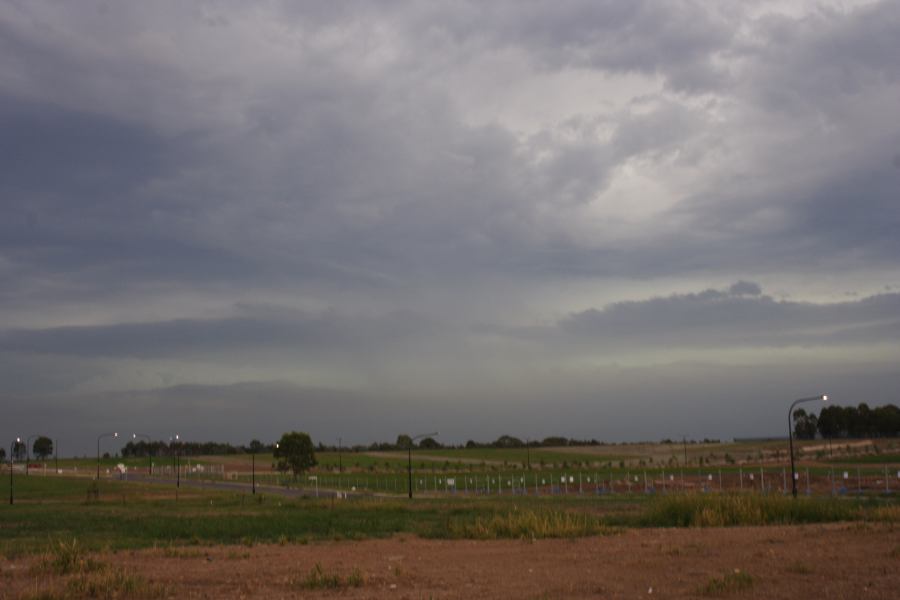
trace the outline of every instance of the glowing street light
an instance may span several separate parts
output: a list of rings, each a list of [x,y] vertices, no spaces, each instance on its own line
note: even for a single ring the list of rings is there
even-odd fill
[[[792,419],[794,408],[797,404],[815,401],[828,401],[828,396],[824,394],[816,396],[803,398],[794,401],[791,405],[789,410],[788,419],[790,457],[791,467],[792,494],[795,499],[797,495],[796,476],[795,470],[792,437],[793,424]]]
[[[411,500],[413,498],[412,483],[411,456],[411,449],[416,440],[428,437],[433,437],[438,435],[437,431],[432,433],[421,434],[411,438],[408,447],[408,495]]]
[[[107,437],[111,437],[118,438],[118,433],[116,432],[101,434],[97,439],[97,480],[101,479],[100,478],[100,442],[102,438]]]

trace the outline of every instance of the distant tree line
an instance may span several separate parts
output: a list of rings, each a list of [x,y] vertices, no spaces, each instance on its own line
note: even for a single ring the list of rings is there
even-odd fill
[[[394,443],[386,442],[376,442],[366,446],[360,445],[344,448],[353,451],[390,451],[405,450],[410,447],[425,449],[436,449],[511,448],[577,446],[598,446],[604,444],[596,439],[585,440],[573,439],[560,436],[552,436],[537,440],[526,440],[507,434],[502,435],[492,442],[483,442],[468,440],[465,444],[455,445],[451,444],[445,445],[430,437],[426,437],[417,443],[413,443],[410,435],[400,434]],[[336,447],[331,447],[320,444],[319,450],[336,450]]]
[[[266,444],[254,439],[247,445],[240,445],[236,446],[229,443],[213,442],[166,441],[129,441],[121,450],[121,457],[171,456],[177,454],[184,456],[217,455],[230,455],[256,453],[271,453],[274,449],[274,444]]]
[[[871,408],[865,403],[860,403],[857,407],[832,405],[822,409],[819,414],[808,413],[803,409],[798,409],[793,413],[794,435],[799,439],[814,439],[817,434],[824,438],[850,438],[895,437],[900,436],[900,408],[892,404]]]

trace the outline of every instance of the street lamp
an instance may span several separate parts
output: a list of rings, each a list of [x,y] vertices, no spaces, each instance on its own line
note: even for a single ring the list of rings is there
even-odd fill
[[[531,471],[530,462],[530,448],[531,440],[528,438],[526,438],[526,448],[527,466],[527,470]]]
[[[180,456],[177,447],[175,447],[175,443],[179,442],[179,435],[175,434],[174,438],[170,436],[170,446],[173,446],[175,452],[173,456],[173,467],[176,471],[176,488],[180,488]]]
[[[107,437],[111,437],[118,438],[118,433],[116,432],[101,434],[97,439],[97,480],[101,479],[100,478],[100,442],[102,438]]]
[[[252,494],[256,494],[255,473],[255,463],[256,445],[251,442],[250,447],[251,445],[252,467]]]
[[[152,459],[152,442],[151,437],[147,434],[133,433],[133,440],[135,440],[139,437],[142,438],[146,438],[147,442],[147,447],[149,462],[149,476],[152,477],[152,468],[153,464]]]
[[[797,495],[796,476],[794,462],[794,458],[792,438],[792,433],[793,427],[792,418],[795,406],[800,403],[816,401],[828,401],[828,396],[824,394],[816,396],[803,398],[794,401],[790,406],[788,416],[789,441],[791,470],[792,494],[795,499]]]
[[[431,437],[436,436],[439,434],[436,432],[431,433],[421,434],[411,438],[409,443],[408,450],[408,495],[411,500],[413,498],[412,485],[411,453],[411,448],[415,441],[427,437]]]
[[[10,497],[9,501],[10,505],[14,505],[13,482],[13,474],[14,452],[17,447],[21,442],[21,438],[17,437],[15,441],[11,443],[10,450]]]
[[[340,436],[338,439],[339,470],[339,474],[343,473],[342,472],[342,439]]]

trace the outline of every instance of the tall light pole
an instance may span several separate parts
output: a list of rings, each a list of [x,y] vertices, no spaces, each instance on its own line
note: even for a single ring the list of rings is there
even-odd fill
[[[118,432],[111,432],[109,433],[101,434],[97,439],[97,480],[101,479],[100,478],[100,442],[102,438],[107,437],[111,437],[118,438]]]
[[[531,440],[528,438],[526,438],[526,446],[527,466],[527,470],[531,470],[530,463],[530,448]]]
[[[339,466],[339,474],[343,473],[342,472],[342,439],[340,436],[338,439],[338,444]]]
[[[149,476],[152,477],[152,464],[153,466],[152,457],[152,442],[151,437],[147,434],[133,433],[133,440],[136,440],[138,437],[147,439],[147,448],[149,460]]]
[[[10,450],[10,496],[9,501],[10,505],[14,505],[13,482],[13,474],[14,456],[14,452],[16,448],[21,442],[21,438],[17,437],[15,441],[11,443]]]
[[[421,434],[410,438],[408,449],[408,495],[411,500],[413,498],[412,485],[411,453],[411,449],[415,441],[427,437],[433,437],[438,435],[437,431],[432,433]]]
[[[828,396],[824,394],[816,396],[803,398],[794,401],[790,406],[788,416],[789,442],[791,470],[792,492],[793,497],[796,498],[797,494],[796,477],[795,472],[793,446],[792,439],[792,433],[793,427],[792,418],[795,406],[800,403],[816,401],[828,401]]]
[[[179,435],[175,433],[174,437],[170,437],[170,445],[174,447],[173,463],[173,467],[176,472],[176,488],[180,488],[180,462],[180,458],[178,450],[175,444],[179,442]]]
[[[251,445],[252,469],[252,473],[251,478],[252,484],[251,486],[252,490],[252,494],[256,494],[255,473],[255,463],[256,445],[251,441],[250,447]]]

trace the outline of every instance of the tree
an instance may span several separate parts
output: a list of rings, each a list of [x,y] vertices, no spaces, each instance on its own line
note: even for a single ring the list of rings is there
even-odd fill
[[[25,459],[26,455],[26,443],[21,441],[13,442],[12,453],[12,458],[17,461],[21,461]]]
[[[419,442],[419,447],[425,449],[437,449],[442,448],[442,445],[434,439],[430,437],[426,437]]]
[[[0,447],[0,462],[2,462],[6,457],[6,452],[5,448]]]
[[[255,453],[259,453],[263,451],[265,447],[259,440],[253,438],[249,444],[249,448],[250,452]]]
[[[491,445],[497,448],[519,448],[524,447],[524,442],[520,439],[513,436],[507,435],[501,435],[498,439],[494,441]]]
[[[53,441],[49,438],[45,436],[40,436],[34,441],[32,451],[35,457],[41,459],[45,459],[53,453]]]
[[[794,434],[797,439],[814,439],[818,425],[818,417],[814,414],[807,414],[805,410],[801,408],[795,411],[793,415],[794,425]]]
[[[317,464],[315,457],[313,442],[308,434],[304,432],[291,431],[293,432],[283,434],[274,451],[274,456],[277,460],[277,467],[279,471],[284,472],[291,470],[295,477]]]
[[[839,437],[841,433],[841,407],[836,405],[831,405],[822,409],[819,415],[818,422],[818,430],[822,437],[829,439]]]
[[[397,437],[395,446],[399,449],[407,449],[413,445],[412,439],[409,435],[405,434],[401,434],[397,436]]]

